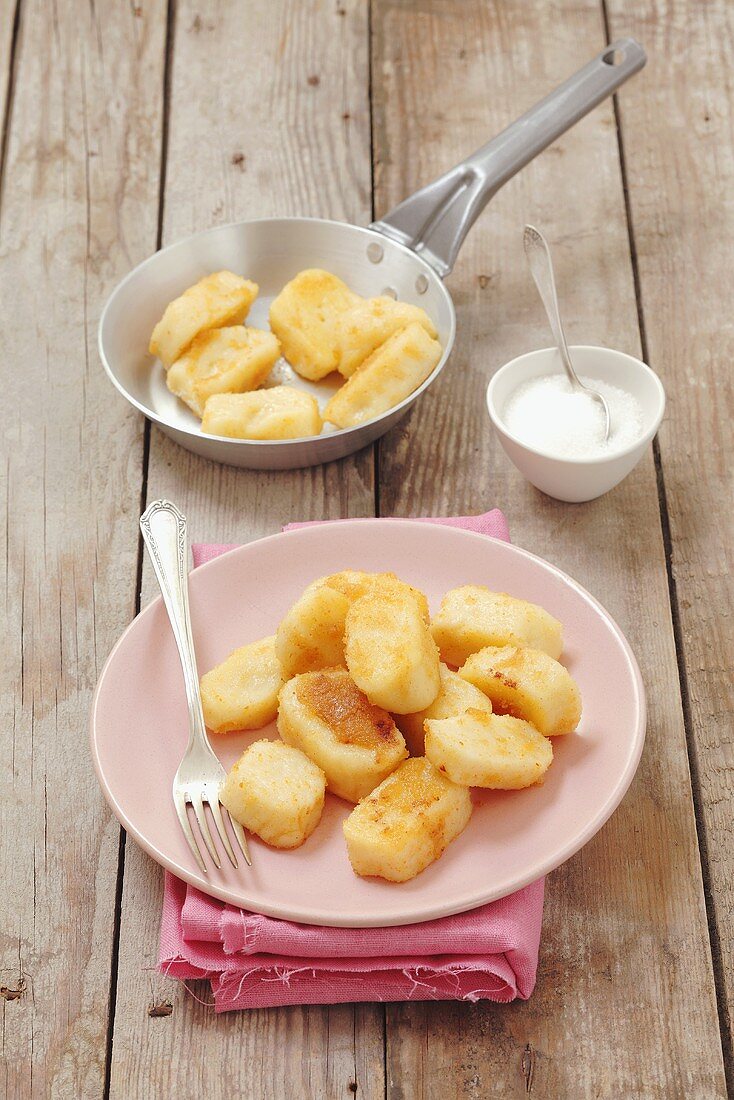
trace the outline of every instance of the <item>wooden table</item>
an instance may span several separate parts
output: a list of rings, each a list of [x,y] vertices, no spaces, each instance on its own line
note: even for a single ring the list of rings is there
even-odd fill
[[[733,786],[732,413],[731,254],[734,246],[732,77],[734,8],[724,0],[373,0],[270,0],[263,2],[0,0],[2,155],[0,299],[3,305],[7,616],[1,639],[12,688],[4,697],[0,848],[2,852],[2,1076],[9,1096],[323,1098],[578,1097],[722,1097],[733,1083],[730,1007],[734,988]],[[147,501],[166,494],[186,508],[195,538],[245,542],[295,519],[507,510],[514,540],[565,568],[599,597],[631,637],[649,692],[649,731],[641,768],[621,808],[592,842],[549,878],[537,989],[528,1004],[364,1004],[213,1015],[204,982],[189,993],[155,973],[162,873],[132,842],[126,842],[97,789],[87,748],[87,714],[98,670],[117,637],[153,588],[138,538],[137,517]],[[310,213],[364,224],[483,142],[610,40],[631,33],[649,50],[648,68],[527,168],[499,194],[474,228],[450,281],[460,320],[452,365],[408,417],[375,448],[334,465],[289,473],[248,473],[198,460],[152,429],[115,394],[99,364],[94,335],[103,301],[120,277],[157,247],[204,227],[247,217]],[[640,354],[662,375],[670,403],[656,447],[620,488],[596,502],[572,507],[549,500],[522,482],[492,438],[482,401],[487,379],[506,359],[550,341],[522,256],[521,227],[527,219],[541,225],[553,243],[569,338]]]

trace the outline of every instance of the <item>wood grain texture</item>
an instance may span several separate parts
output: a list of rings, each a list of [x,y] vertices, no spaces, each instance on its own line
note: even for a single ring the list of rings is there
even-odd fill
[[[0,0],[0,120],[1,132],[6,135],[6,126],[10,104],[13,95],[15,79],[16,41],[16,13],[19,17],[19,6],[16,0]]]
[[[0,236],[0,295],[4,314],[3,393],[5,397],[2,548],[6,586],[1,662],[6,678],[1,722],[0,873],[3,889],[0,983],[3,987],[0,1077],[7,1096],[97,1097],[103,1093],[119,832],[95,781],[86,739],[90,699],[101,665],[134,610],[138,510],[143,452],[141,423],[114,394],[96,355],[95,330],[102,302],[116,281],[154,246],[161,114],[162,12],[154,3],[142,11],[110,2],[89,6],[60,1],[52,12],[39,0],[23,4],[7,145]]]
[[[367,7],[359,0],[326,3],[279,0],[265,5],[177,4],[173,42],[163,237],[165,243],[207,226],[250,217],[302,214],[328,216],[363,223],[370,221],[370,190]],[[175,982],[155,975],[162,871],[130,842],[126,854],[111,1084],[112,1097],[189,1094],[193,1086],[201,1094],[279,1100],[355,1095],[349,1085],[357,1083],[359,1097],[384,1096],[382,1006],[338,1006],[239,1012],[217,1018]],[[258,473],[219,466],[187,453],[153,428],[146,499],[165,495],[179,503],[188,516],[193,540],[244,541],[274,532],[290,520],[374,514],[373,451],[323,467],[292,472]],[[149,1017],[149,1007],[170,1001],[170,1016]],[[144,601],[154,595],[154,581],[145,564]],[[194,994],[208,1003],[211,998],[207,983],[196,983]]]
[[[5,462],[3,469],[6,598],[0,655],[10,689],[1,696],[0,869],[6,897],[0,929],[0,1083],[7,1096],[102,1096],[108,1040],[113,1038],[110,1094],[117,1098],[203,1095],[273,1100],[331,1097],[449,1100],[453,1097],[716,1097],[725,1095],[719,1024],[730,1047],[734,927],[732,887],[732,520],[722,503],[731,499],[732,402],[726,293],[732,232],[732,7],[725,1],[603,0],[372,0],[322,0],[235,4],[174,0],[165,189],[159,220],[167,4],[22,0],[15,41],[15,0],[0,0],[0,117],[8,118],[0,200],[0,294],[4,315]],[[142,421],[113,393],[96,360],[95,330],[101,304],[118,279],[157,245],[211,224],[280,212],[370,221],[370,74],[377,215],[478,146],[602,45],[605,14],[613,35],[635,33],[652,62],[620,95],[627,212],[612,105],[604,105],[501,191],[468,239],[450,283],[460,321],[453,363],[410,415],[380,445],[380,504],[383,514],[414,515],[505,508],[515,540],[566,568],[601,599],[629,635],[649,690],[649,740],[637,778],[619,811],[593,842],[549,878],[538,986],[527,1005],[404,1004],[385,1008],[373,1005],[281,1009],[214,1017],[206,982],[186,990],[155,973],[162,874],[131,842],[126,846],[118,963],[114,932],[119,830],[98,793],[86,747],[86,714],[102,662],[135,609],[140,496],[170,495],[186,509],[195,539],[244,540],[277,530],[286,520],[372,514],[375,497],[373,452],[318,469],[276,475],[230,470],[191,456],[152,428],[145,470]],[[646,353],[668,388],[669,408],[660,439],[664,531],[651,455],[616,491],[591,505],[565,506],[535,493],[513,470],[490,434],[482,395],[493,370],[517,353],[550,341],[522,255],[520,230],[527,219],[542,225],[552,242],[569,338],[640,352],[639,307]],[[667,536],[693,768],[721,1002],[717,1016],[666,573]],[[107,1034],[111,982],[117,976],[113,1034]],[[155,594],[146,566],[142,598]]]
[[[695,19],[689,6],[679,2],[632,4],[615,0],[608,6],[612,33],[636,33],[645,44],[653,62],[621,102],[621,120],[647,355],[667,387],[668,411],[659,437],[669,515],[673,570],[692,739],[690,750],[700,800],[701,830],[708,862],[710,902],[722,989],[722,1025],[728,1044],[730,1087],[734,1089],[731,1043],[734,990],[734,694],[731,671],[734,666],[734,604],[731,579],[734,569],[734,522],[730,505],[734,489],[734,396],[731,383],[734,331],[726,304],[734,242],[734,219],[731,196],[734,183],[734,86],[730,62],[734,41],[734,8],[724,0],[697,7]]]
[[[514,540],[568,570],[600,598],[626,631],[638,656],[649,693],[648,742],[637,778],[622,806],[593,842],[549,878],[538,984],[530,1002],[511,1006],[407,1005],[387,1009],[388,1096],[402,1099],[476,1096],[607,1097],[709,1097],[726,1095],[672,629],[654,468],[651,456],[613,493],[592,504],[573,506],[551,501],[528,486],[512,468],[491,436],[483,392],[494,369],[517,354],[549,343],[549,334],[522,255],[521,230],[527,220],[544,228],[552,243],[569,339],[640,351],[613,111],[606,103],[545,153],[500,193],[471,233],[450,282],[458,313],[458,342],[451,366],[406,420],[380,443],[380,501],[383,514],[418,515],[505,508]],[[374,11],[373,83],[376,99],[377,215],[480,144],[605,44],[597,3],[412,4],[379,0]]]
[[[371,219],[367,9],[357,0],[350,3],[288,0],[240,7],[213,1],[207,4],[177,4],[173,48],[166,182],[162,238],[165,244],[209,226],[250,218],[297,215],[324,216],[365,224]],[[373,459],[369,448],[354,459],[294,472],[255,472],[225,467],[189,454],[153,428],[149,472],[149,499],[164,494],[183,503],[195,535],[242,542],[278,531],[284,523],[300,519],[374,514]]]

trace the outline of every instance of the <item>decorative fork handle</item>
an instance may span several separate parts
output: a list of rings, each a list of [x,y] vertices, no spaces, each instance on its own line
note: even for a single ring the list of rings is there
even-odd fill
[[[188,570],[189,548],[186,518],[174,504],[165,500],[157,500],[150,505],[140,518],[140,527],[161,591],[175,639],[183,671],[188,710],[190,734],[189,744],[197,742],[211,752],[203,715],[190,616],[188,592]]]

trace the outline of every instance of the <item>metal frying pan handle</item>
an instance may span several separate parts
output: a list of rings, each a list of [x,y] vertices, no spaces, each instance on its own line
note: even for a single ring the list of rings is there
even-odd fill
[[[372,228],[418,252],[443,277],[451,271],[465,236],[487,203],[503,185],[532,159],[645,65],[646,53],[634,38],[624,38],[612,44],[488,143],[460,164],[400,203],[394,210],[373,224]]]

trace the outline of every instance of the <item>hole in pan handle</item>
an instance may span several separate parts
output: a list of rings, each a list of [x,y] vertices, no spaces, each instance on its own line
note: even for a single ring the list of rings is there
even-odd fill
[[[424,258],[443,278],[451,271],[465,236],[487,203],[500,188],[532,159],[645,65],[647,59],[643,47],[634,38],[624,38],[613,43],[489,142],[461,163],[399,204],[394,210],[373,224],[372,228],[409,247]]]

